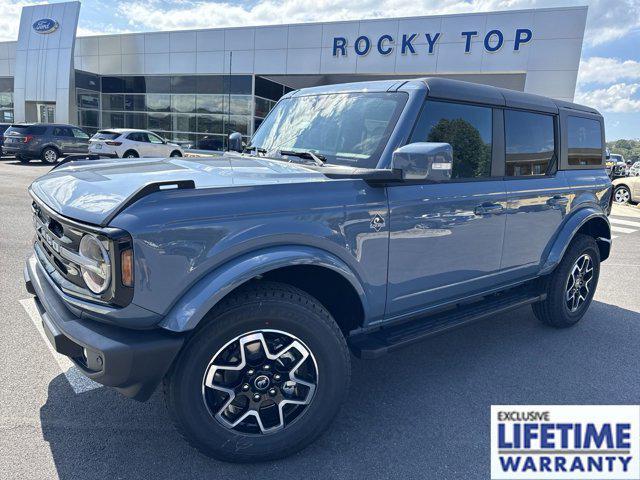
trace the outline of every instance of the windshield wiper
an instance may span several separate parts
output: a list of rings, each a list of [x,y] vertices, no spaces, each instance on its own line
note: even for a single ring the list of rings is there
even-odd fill
[[[324,166],[327,158],[320,154],[315,154],[310,151],[298,151],[284,150],[280,150],[280,154],[286,156],[293,156],[298,157],[304,159],[312,160],[317,166]]]
[[[243,148],[243,153],[246,152],[254,152],[254,151],[258,153],[265,154],[267,153],[267,150],[264,148],[256,146],[250,145]]]

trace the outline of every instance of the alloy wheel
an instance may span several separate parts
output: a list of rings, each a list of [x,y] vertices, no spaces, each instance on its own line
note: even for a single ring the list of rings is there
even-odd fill
[[[594,271],[593,262],[591,256],[585,253],[580,256],[576,261],[570,271],[569,277],[567,280],[565,292],[565,299],[567,307],[571,313],[578,311],[586,301],[591,291],[591,285],[594,275]]]
[[[625,188],[617,188],[614,194],[614,198],[616,202],[621,203],[627,203],[630,199],[630,191]]]
[[[317,388],[318,370],[314,356],[308,347],[292,334],[276,330],[257,330],[239,336],[224,345],[211,359],[206,369],[202,383],[203,400],[211,415],[226,428],[242,433],[263,435],[279,431],[290,425],[304,413],[312,401]]]
[[[53,150],[51,149],[47,149],[44,153],[44,160],[48,163],[52,163],[56,162],[58,157],[57,153]]]

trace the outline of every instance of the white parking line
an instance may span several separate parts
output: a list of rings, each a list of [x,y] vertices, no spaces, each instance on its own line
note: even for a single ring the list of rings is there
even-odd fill
[[[620,227],[616,226],[612,226],[611,229],[612,232],[623,233],[632,233],[637,231],[637,230],[629,228]]]
[[[614,217],[610,217],[609,219],[612,224],[626,225],[627,226],[636,227],[640,228],[640,222],[636,221],[632,221],[628,220],[620,219]]]
[[[640,208],[629,207],[625,207],[614,205],[611,215],[616,216],[629,217],[636,218],[640,218]]]
[[[47,337],[42,326],[42,322],[40,314],[33,298],[20,300],[21,304],[43,339],[68,381],[75,393],[79,394],[97,388],[101,387],[101,385],[84,376],[76,366],[72,362],[69,358],[56,352]]]

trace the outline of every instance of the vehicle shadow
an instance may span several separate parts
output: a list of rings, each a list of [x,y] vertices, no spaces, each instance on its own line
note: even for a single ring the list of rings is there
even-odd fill
[[[485,479],[489,477],[489,413],[491,404],[601,404],[638,403],[640,395],[638,344],[640,340],[640,313],[595,301],[584,320],[572,329],[557,330],[544,326],[525,308],[430,339],[372,362],[353,359],[352,387],[342,411],[327,433],[303,452],[281,461],[250,465],[227,464],[209,459],[189,447],[172,427],[159,391],[145,405],[127,399],[104,387],[75,396],[63,374],[50,382],[47,402],[40,410],[43,438],[49,443],[60,479],[145,478],[300,478],[448,478]]]
[[[39,167],[52,169],[51,168],[55,165],[51,164],[45,163],[37,159],[32,160],[28,162],[24,163],[14,158],[1,158],[6,163],[11,165],[22,166]]]

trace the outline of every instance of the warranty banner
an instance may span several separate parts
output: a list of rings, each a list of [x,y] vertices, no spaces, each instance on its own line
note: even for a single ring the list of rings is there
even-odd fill
[[[500,405],[491,407],[491,479],[519,479],[554,480],[571,479],[640,480],[640,406],[602,405],[598,406],[580,405]]]

